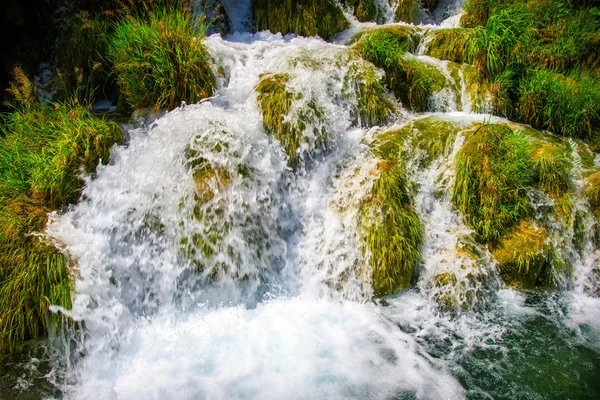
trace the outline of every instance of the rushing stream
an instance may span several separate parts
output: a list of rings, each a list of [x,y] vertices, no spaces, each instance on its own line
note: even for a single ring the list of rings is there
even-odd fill
[[[416,208],[425,230],[419,276],[410,289],[395,296],[374,300],[355,221],[360,199],[371,188],[376,162],[368,147],[381,128],[364,128],[356,116],[358,94],[345,84],[358,61],[348,58],[347,31],[334,42],[264,32],[209,36],[206,42],[220,75],[216,96],[198,104],[183,106],[146,125],[129,128],[126,144],[113,148],[109,165],[100,167],[96,178],[88,181],[80,203],[63,214],[53,214],[47,230],[79,263],[72,311],[59,310],[85,326],[53,341],[67,354],[50,375],[66,399],[489,399],[600,398],[600,300],[585,293],[598,257],[591,245],[573,260],[573,283],[561,292],[528,294],[507,289],[500,279],[493,257],[481,247],[476,260],[458,249],[472,245],[471,232],[450,203],[454,158],[465,138],[457,134],[448,152],[424,165],[417,151],[407,162],[408,173],[416,188]],[[305,113],[314,102],[323,107],[325,117],[305,128],[300,168],[292,170],[278,141],[266,134],[254,89],[263,73],[290,73],[289,87],[304,96],[295,100],[292,113]],[[472,114],[468,94],[445,89],[431,101],[434,117],[464,124],[491,119],[489,115]],[[194,168],[208,163],[213,174],[206,182],[210,195],[198,202],[198,182],[194,180]],[[225,3],[239,30],[249,24],[248,8]],[[425,115],[402,112],[388,125],[401,127]],[[435,284],[435,277],[449,272],[458,280],[452,288]],[[440,296],[465,307],[451,313],[439,305]],[[444,2],[430,22],[438,22],[450,15],[444,11],[456,2]],[[417,55],[441,69],[452,80],[442,61]],[[355,22],[348,32],[354,32],[366,25]],[[326,140],[316,134],[326,129]]]

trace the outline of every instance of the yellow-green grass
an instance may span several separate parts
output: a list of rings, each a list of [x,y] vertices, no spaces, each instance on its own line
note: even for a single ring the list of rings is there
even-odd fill
[[[372,267],[372,285],[375,295],[381,296],[394,293],[409,286],[414,270],[420,259],[420,246],[422,242],[422,230],[419,218],[412,204],[412,197],[409,185],[403,165],[399,160],[380,160],[378,164],[379,177],[375,180],[370,196],[361,203],[361,220],[360,224],[365,246],[365,251],[369,256],[369,260]]]

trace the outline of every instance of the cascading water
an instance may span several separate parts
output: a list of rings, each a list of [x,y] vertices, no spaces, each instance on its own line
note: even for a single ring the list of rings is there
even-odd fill
[[[471,398],[546,398],[554,385],[562,385],[555,393],[581,398],[600,393],[595,377],[600,369],[600,302],[591,296],[598,253],[588,232],[583,252],[572,255],[573,277],[570,291],[554,295],[526,295],[503,287],[491,253],[473,241],[472,232],[450,203],[455,158],[465,139],[460,132],[449,139],[445,150],[431,160],[416,145],[418,130],[404,144],[407,173],[416,190],[416,209],[425,231],[418,282],[398,296],[372,301],[370,270],[356,222],[361,200],[372,188],[378,161],[369,149],[381,131],[408,127],[423,116],[402,112],[385,128],[361,128],[357,88],[348,85],[362,62],[351,57],[347,45],[263,32],[208,37],[207,44],[219,70],[219,88],[213,99],[171,111],[151,124],[129,130],[127,143],[112,150],[110,164],[99,168],[96,178],[88,181],[80,203],[62,215],[52,215],[47,232],[79,262],[72,310],[55,309],[84,324],[63,340],[70,360],[60,387],[67,399],[196,398],[218,399],[401,398],[448,399]],[[279,142],[265,131],[254,88],[265,74],[289,74],[288,89],[295,94],[288,120],[307,115],[300,151],[300,167],[292,169]],[[419,54],[418,58],[437,67],[447,79],[447,87],[430,99],[431,116],[467,128],[490,117],[470,114],[471,104],[462,73],[457,81],[444,63]],[[249,19],[241,7],[234,27],[240,30]],[[576,206],[585,212],[587,205],[583,199]]]

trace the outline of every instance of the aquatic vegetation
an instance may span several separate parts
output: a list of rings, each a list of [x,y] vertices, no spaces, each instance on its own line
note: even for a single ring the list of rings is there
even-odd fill
[[[387,85],[404,104],[416,111],[423,111],[427,110],[429,96],[443,89],[446,83],[446,77],[434,66],[409,55],[405,54],[411,47],[413,43],[412,36],[414,32],[410,27],[395,26],[390,28],[377,28],[365,32],[358,37],[356,43],[356,48],[363,57],[377,66],[385,70]]]
[[[337,2],[333,0],[286,0],[282,1],[264,0],[255,0],[254,5],[254,19],[258,30],[269,30],[274,33],[279,32],[283,34],[294,33],[303,36],[320,36],[325,39],[329,39],[330,37],[348,27],[349,24]]]
[[[314,102],[309,102],[306,110],[302,110],[301,114],[298,119],[291,120],[287,119],[292,107],[292,102],[295,96],[302,96],[288,91],[286,85],[291,78],[289,74],[263,74],[260,81],[255,89],[257,93],[257,100],[263,116],[263,123],[266,131],[278,139],[289,158],[289,164],[293,167],[297,167],[302,156],[302,145],[304,131],[309,123],[314,122],[324,116],[320,107]],[[318,138],[317,146],[322,148],[326,145],[327,137],[326,131],[315,126],[313,134]]]
[[[7,115],[2,126],[4,136],[0,142],[0,192],[4,196],[28,195],[55,208],[76,200],[83,182],[80,178],[80,167],[84,166],[87,173],[93,173],[100,160],[107,163],[110,147],[122,139],[122,131],[117,125],[98,119],[83,107],[57,103],[56,108],[45,109],[37,107],[24,111],[17,111]]]
[[[374,28],[363,31],[356,35],[354,41],[359,52],[364,58],[385,69],[394,67],[401,60],[404,53],[414,49],[415,45],[414,37],[416,33],[413,27],[396,25]]]
[[[534,289],[542,284],[551,270],[552,248],[549,243],[547,231],[543,228],[539,228],[524,220],[517,226],[501,238],[493,254],[497,261],[501,276],[506,284],[510,287],[522,290]]]
[[[600,216],[600,172],[596,172],[588,177],[586,180],[585,192],[589,201],[590,205],[596,214]]]
[[[203,20],[196,20],[180,8],[156,10],[148,15],[122,18],[115,27],[114,33],[109,38],[108,55],[114,66],[121,92],[129,104],[135,108],[153,107],[157,109],[164,108],[172,109],[179,106],[181,102],[194,103],[212,95],[215,85],[215,77],[209,64],[209,55],[202,41],[206,28]]]
[[[341,61],[349,64],[349,71],[345,78],[344,86],[347,91],[351,93],[358,94],[358,112],[360,116],[360,121],[362,126],[370,126],[385,123],[390,115],[396,111],[396,106],[392,98],[387,93],[383,77],[372,64],[363,60],[359,57],[351,55],[349,60]]]
[[[458,133],[464,128],[461,125],[433,116],[413,120],[406,124],[401,129],[384,132],[377,135],[376,145],[379,153],[386,157],[393,157],[399,155],[405,155],[401,152],[409,152],[411,157],[415,157],[415,153],[419,154],[420,167],[425,168],[430,165],[433,161],[442,155],[447,153]]]
[[[365,250],[372,266],[372,287],[376,295],[387,295],[408,287],[412,277],[413,271],[420,259],[420,253],[419,249],[422,242],[422,234],[420,221],[412,204],[410,188],[401,160],[380,160],[378,166],[379,177],[374,182],[370,196],[361,204],[361,220],[360,224],[363,232],[365,244]]]
[[[545,143],[533,151],[531,159],[534,170],[534,186],[553,196],[559,196],[565,193],[571,186],[571,175],[572,162],[566,150],[550,143]]]

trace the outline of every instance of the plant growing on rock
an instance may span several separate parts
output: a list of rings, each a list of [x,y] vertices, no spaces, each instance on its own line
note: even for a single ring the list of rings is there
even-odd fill
[[[258,30],[269,30],[275,33],[279,32],[283,34],[294,33],[303,36],[320,36],[327,39],[348,27],[348,22],[345,17],[337,2],[333,0],[261,0],[255,0],[254,5],[254,18]]]
[[[381,159],[378,164],[379,177],[374,182],[370,196],[361,204],[360,224],[363,234],[365,246],[365,252],[368,256],[372,270],[372,287],[376,295],[387,295],[408,287],[412,277],[413,271],[420,259],[420,248],[422,241],[422,232],[419,218],[412,204],[412,198],[408,181],[401,161],[394,159]]]
[[[203,20],[195,20],[181,8],[174,9],[161,9],[150,12],[148,16],[126,17],[118,22],[109,40],[108,51],[109,59],[113,62],[121,92],[132,107],[137,108],[152,107],[156,109],[165,108],[172,109],[180,105],[182,101],[193,103],[212,95],[216,83],[214,75],[209,64],[209,55],[202,41],[206,28]]]
[[[0,127],[0,238],[0,345],[14,346],[25,340],[41,335],[51,329],[54,317],[49,315],[48,306],[54,304],[69,308],[70,304],[72,266],[67,256],[35,233],[44,230],[48,213],[77,200],[83,183],[81,176],[81,167],[88,173],[94,173],[99,161],[108,162],[109,148],[122,138],[122,131],[118,126],[95,117],[75,100],[45,108],[38,103],[31,83],[21,71],[16,71],[11,91],[16,101],[15,110],[5,116]]]

